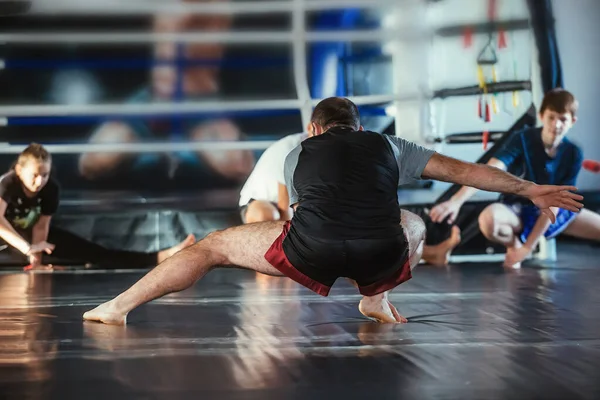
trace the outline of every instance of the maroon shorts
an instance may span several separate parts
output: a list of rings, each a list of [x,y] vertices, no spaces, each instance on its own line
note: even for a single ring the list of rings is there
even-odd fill
[[[284,224],[282,233],[273,243],[265,255],[266,260],[283,274],[306,287],[323,296],[327,296],[337,278],[346,277],[356,281],[361,294],[371,296],[387,291],[412,278],[409,259],[408,244],[404,233],[390,238],[341,240],[333,241],[306,237],[298,238],[289,221]]]

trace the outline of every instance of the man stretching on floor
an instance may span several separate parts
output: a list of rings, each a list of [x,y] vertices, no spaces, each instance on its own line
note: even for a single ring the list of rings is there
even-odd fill
[[[489,166],[463,162],[440,154],[399,138],[362,130],[357,107],[346,98],[329,98],[320,102],[314,110],[308,130],[312,137],[304,141],[287,156],[285,170],[286,184],[295,213],[290,221],[272,221],[243,225],[212,233],[195,244],[177,253],[153,269],[130,288],[115,298],[84,314],[82,318],[110,324],[125,324],[128,313],[140,305],[170,293],[187,289],[217,266],[229,265],[277,276],[286,276],[325,297],[338,277],[346,277],[352,280],[364,296],[359,305],[361,313],[380,322],[407,322],[388,300],[388,291],[411,278],[411,270],[420,260],[425,234],[424,222],[417,216],[398,207],[397,187],[413,178],[433,179],[473,186],[483,190],[512,193],[529,199],[554,220],[550,207],[561,207],[577,212],[582,207],[581,196],[568,191],[577,189],[571,186],[540,186]]]

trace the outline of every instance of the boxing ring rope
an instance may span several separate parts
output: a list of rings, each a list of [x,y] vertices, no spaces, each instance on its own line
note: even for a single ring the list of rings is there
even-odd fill
[[[100,143],[78,144],[45,144],[44,146],[50,153],[57,154],[88,153],[157,153],[185,151],[216,151],[239,150],[263,150],[267,148],[272,144],[276,142],[275,140],[251,140],[249,141],[204,141],[182,142],[153,142],[131,143]],[[0,143],[0,154],[19,154],[27,145],[16,145]]]
[[[353,7],[368,9],[388,7],[386,15],[397,15],[399,7],[403,9],[422,6],[421,0],[402,2],[387,0],[372,0],[368,2],[356,0],[306,0],[188,3],[165,3],[158,1],[132,1],[124,3],[112,0],[94,1],[54,0],[50,2],[34,2],[30,15],[57,14],[64,15],[101,14],[117,15],[158,13],[175,14],[235,14],[292,13],[292,29],[284,31],[253,32],[206,32],[149,34],[143,33],[104,33],[77,32],[61,33],[49,32],[27,33],[0,33],[0,43],[29,44],[66,43],[89,44],[135,44],[168,41],[203,43],[216,42],[255,44],[291,43],[293,47],[293,72],[297,99],[241,101],[156,103],[142,105],[128,104],[64,105],[28,105],[0,106],[0,126],[11,124],[11,117],[46,117],[102,116],[106,114],[113,116],[151,116],[158,113],[175,114],[188,114],[250,111],[301,110],[303,127],[307,125],[310,108],[321,99],[311,99],[307,78],[306,43],[338,42],[381,42],[396,47],[402,42],[429,38],[435,35],[432,29],[426,32],[416,32],[411,29],[394,29],[395,24],[384,24],[385,28],[356,31],[307,31],[305,27],[305,16],[308,11],[343,9]],[[396,51],[391,52],[394,80],[393,95],[376,95],[349,97],[358,105],[382,105],[384,115],[394,116],[402,101],[424,102],[434,97],[434,93],[426,93],[426,89],[400,96],[398,88],[399,58]],[[12,68],[11,61],[0,59],[0,68]],[[401,132],[396,120],[396,132]]]
[[[143,1],[87,1],[83,3],[77,0],[54,0],[50,1],[39,1],[34,4],[30,14],[37,15],[60,13],[62,15],[97,15],[101,13],[105,15],[121,15],[169,14],[173,15],[184,14],[208,14],[223,15],[246,14],[265,14],[293,12],[296,6],[295,0],[279,1],[255,1],[212,3],[171,3]],[[363,0],[302,0],[303,9],[307,11],[319,11],[352,8],[378,8],[398,6],[398,2],[393,0],[371,0],[367,2]],[[419,1],[409,1],[402,4],[404,8],[417,5]]]
[[[343,9],[353,7],[368,9],[387,7],[386,15],[397,15],[399,8],[420,6],[420,1],[401,2],[385,0],[374,0],[367,2],[355,0],[297,0],[260,2],[188,3],[164,4],[160,2],[133,2],[123,3],[111,1],[82,2],[66,0],[54,0],[50,6],[48,2],[36,2],[30,14],[99,14],[154,13],[251,14],[284,12],[292,15],[292,30],[280,31],[159,33],[155,34],[122,32],[72,32],[0,33],[0,43],[27,45],[56,43],[93,44],[127,44],[154,43],[163,41],[185,43],[209,43],[213,42],[247,44],[267,44],[287,43],[293,46],[293,76],[297,99],[273,99],[238,101],[190,101],[137,104],[25,105],[0,106],[0,125],[23,124],[53,120],[85,118],[154,117],[158,114],[172,116],[193,117],[203,113],[220,113],[300,111],[303,128],[308,124],[312,107],[320,101],[311,97],[307,76],[306,44],[330,42],[377,42],[397,48],[403,42],[428,39],[436,34],[431,29],[425,32],[408,28],[400,29],[394,28],[395,24],[386,24],[380,29],[333,31],[308,31],[305,24],[307,11]],[[265,149],[275,140],[244,142],[134,143],[130,145],[120,144],[48,144],[48,149],[55,153],[104,152],[136,152],[177,151],[183,147],[187,150],[208,150]],[[347,96],[358,106],[378,106],[383,116],[395,116],[402,102],[422,102],[435,98],[435,93],[424,87],[414,93],[399,94],[398,77],[400,67],[398,51],[391,51],[393,69],[393,95]],[[0,143],[0,152],[17,154],[24,146]],[[11,66],[11,60],[0,60],[0,69]],[[396,133],[400,134],[401,128],[396,117]]]
[[[193,116],[201,112],[248,111],[280,110],[284,109],[293,110],[302,110],[303,127],[307,125],[310,118],[311,110],[322,99],[311,99],[307,86],[301,79],[305,70],[297,75],[297,84],[300,89],[300,96],[305,96],[303,100],[275,100],[198,102],[170,103],[140,105],[132,104],[72,105],[0,106],[0,115],[9,116],[0,118],[0,126],[6,126],[9,122],[9,117],[41,117],[46,116],[57,117],[97,115],[103,117],[108,114],[116,119],[120,116],[154,116],[158,114],[181,113],[188,113]],[[264,150],[277,140],[267,140],[257,141],[250,141],[220,141],[145,143],[67,144],[44,144],[51,153],[62,154],[101,152],[108,153],[141,153],[170,152],[190,150],[203,151],[248,150]],[[415,101],[416,95],[395,96],[391,95],[370,95],[349,97],[358,106],[407,101]],[[26,145],[0,143],[0,154],[19,154]],[[386,107],[385,111],[388,116],[393,113],[393,108]]]
[[[0,115],[4,118],[10,117],[59,116],[75,116],[88,115],[102,116],[109,114],[113,116],[126,116],[130,115],[143,116],[151,116],[157,114],[179,113],[186,114],[209,112],[246,111],[275,110],[297,110],[302,107],[303,101],[299,99],[280,99],[276,100],[219,101],[188,101],[179,103],[163,102],[144,104],[115,104],[71,105],[26,105],[0,106]],[[388,103],[394,101],[411,101],[417,98],[417,94],[408,94],[404,95],[380,95],[348,96],[357,106],[361,106]],[[312,99],[308,98],[309,106],[315,106],[322,99]]]
[[[198,43],[257,44],[271,44],[292,43],[298,39],[294,37],[294,31],[276,31],[220,32],[155,33],[105,32],[73,32],[63,33],[47,32],[25,33],[0,33],[0,43],[28,45],[48,44],[144,44],[161,42]],[[305,42],[311,43],[328,42],[377,42],[424,39],[424,35],[416,35],[409,30],[395,29],[367,29],[359,31],[316,32],[304,31]]]
[[[385,7],[398,7],[397,2],[386,0],[371,1],[368,5],[356,0],[334,1],[297,0],[283,1],[233,3],[183,3],[166,5],[158,3],[139,2],[123,4],[109,1],[83,3],[63,0],[54,2],[50,5],[37,3],[32,10],[32,14],[57,13],[105,13],[122,12],[145,13],[149,12],[223,14],[289,12],[293,18],[291,31],[245,32],[201,32],[148,34],[144,33],[116,32],[105,33],[76,32],[62,33],[48,32],[26,33],[0,33],[0,42],[12,44],[47,44],[51,43],[102,44],[118,43],[123,44],[155,43],[162,41],[184,43],[211,43],[266,44],[291,43],[293,48],[293,74],[297,98],[280,100],[183,102],[173,103],[71,105],[28,105],[0,106],[0,126],[10,124],[10,117],[50,117],[100,116],[109,114],[113,116],[152,116],[156,114],[182,114],[280,110],[301,110],[303,128],[308,124],[312,107],[322,99],[312,99],[308,85],[306,43],[331,42],[378,42],[408,40],[414,36],[411,32],[391,29],[377,29],[358,31],[312,32],[306,30],[305,19],[307,11],[341,9],[352,7],[370,8]],[[371,95],[350,98],[359,106],[394,103],[416,98],[415,96]],[[229,143],[230,148],[242,148],[246,146]],[[82,145],[75,145],[72,150],[81,149]],[[0,69],[6,64],[0,59]],[[2,150],[8,150],[8,146],[3,146]],[[62,145],[58,151],[66,149]],[[409,5],[419,4],[412,1]]]
[[[265,100],[229,102],[194,102],[174,104],[170,103],[141,105],[131,104],[77,105],[0,106],[0,115],[9,116],[0,118],[0,126],[7,125],[10,117],[41,117],[46,116],[59,117],[89,115],[105,116],[109,114],[115,118],[122,116],[155,116],[156,114],[185,113],[196,115],[200,112],[247,111],[281,110],[283,109],[296,110],[300,109],[303,113],[302,117],[304,126],[308,124],[312,108],[322,99],[311,99],[306,84],[302,82],[302,71],[297,77],[300,93],[304,91],[305,100]],[[264,150],[277,140],[273,140],[253,141],[220,141],[146,143],[138,143],[122,144],[118,143],[96,144],[44,144],[51,153],[62,154],[99,152],[112,153],[145,153],[193,150],[213,151],[236,150]],[[395,102],[412,101],[418,97],[414,95],[397,96],[389,95],[372,95],[348,97],[358,106]],[[26,145],[0,143],[0,154],[19,154]],[[385,112],[390,116],[393,112],[393,108],[386,107]]]
[[[137,104],[23,105],[0,106],[0,126],[11,125],[11,118],[36,119],[50,118],[111,117],[154,117],[158,114],[187,117],[196,116],[201,113],[254,112],[300,111],[303,128],[307,126],[313,108],[321,99],[312,98],[307,75],[307,44],[345,42],[365,43],[376,42],[388,50],[392,65],[392,95],[347,96],[358,106],[378,105],[386,116],[396,116],[403,102],[423,103],[437,97],[444,97],[427,87],[422,87],[412,93],[406,93],[401,82],[402,58],[407,51],[402,45],[417,42],[425,42],[436,37],[436,27],[431,26],[425,31],[408,27],[399,28],[400,8],[423,6],[422,0],[407,1],[389,0],[302,0],[164,4],[163,2],[138,1],[120,2],[112,0],[92,1],[55,0],[35,2],[30,15],[95,15],[200,14],[226,15],[243,14],[249,15],[286,13],[291,17],[291,29],[266,31],[150,33],[114,32],[59,32],[0,33],[0,44],[35,45],[49,44],[104,45],[135,45],[165,42],[188,43],[214,43],[267,45],[280,44],[292,45],[292,66],[296,98],[241,101],[191,101]],[[90,153],[158,153],[198,151],[265,150],[277,140],[249,140],[245,141],[215,141],[118,143],[56,144],[44,144],[52,154]],[[343,9],[384,9],[388,22],[378,29],[322,31],[307,30],[306,19],[308,12]],[[0,154],[19,154],[23,149],[24,145],[0,143]],[[27,62],[0,59],[0,69],[28,66]],[[395,118],[396,135],[408,136],[402,130],[400,118]],[[435,125],[431,109],[427,123],[433,132]],[[419,136],[419,132],[407,132]],[[417,137],[409,137],[416,142]],[[464,256],[467,261],[472,256]]]

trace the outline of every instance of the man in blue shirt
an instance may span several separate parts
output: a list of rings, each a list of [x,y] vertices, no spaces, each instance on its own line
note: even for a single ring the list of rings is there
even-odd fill
[[[567,133],[576,121],[578,103],[571,93],[563,89],[555,89],[545,95],[540,110],[540,116],[543,126],[539,128],[530,128],[517,133],[491,158],[488,164],[507,171],[526,180],[545,185],[574,185],[582,165],[583,157],[581,149],[566,138]],[[584,209],[578,214],[557,207],[552,210],[556,216],[556,222],[552,223],[548,217],[539,213],[538,209],[530,203],[514,196],[504,196],[499,203],[490,204],[479,216],[479,225],[482,232],[488,239],[506,245],[505,266],[518,268],[523,260],[532,252],[542,235],[550,239],[561,233],[585,239],[600,240],[600,215]],[[448,223],[453,223],[462,205],[477,191],[473,188],[463,187],[449,200],[436,206],[431,210],[430,217],[435,222],[441,222],[447,219]]]

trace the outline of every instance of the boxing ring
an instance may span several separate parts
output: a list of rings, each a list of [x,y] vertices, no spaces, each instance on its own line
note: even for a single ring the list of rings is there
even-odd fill
[[[503,252],[480,236],[473,216],[496,197],[484,195],[467,204],[459,219],[464,241],[447,267],[417,266],[413,279],[393,291],[389,298],[410,321],[402,325],[378,325],[360,314],[356,307],[360,298],[351,284],[340,280],[326,299],[290,281],[238,270],[216,270],[192,288],[149,303],[130,315],[127,328],[81,322],[82,313],[128,288],[146,272],[122,266],[111,271],[70,266],[54,271],[24,272],[7,264],[0,267],[0,398],[61,398],[65,397],[274,399],[283,398],[483,398],[597,398],[600,392],[597,380],[600,323],[589,306],[600,304],[597,250],[583,243],[542,241],[531,265],[518,271],[502,270]],[[534,104],[541,90],[540,67],[534,57],[484,89],[472,76],[451,85],[447,73],[434,74],[448,55],[437,41],[456,42],[450,50],[463,49],[465,25],[472,29],[474,43],[485,43],[490,21],[458,19],[461,0],[417,1],[300,0],[178,3],[56,0],[33,2],[28,11],[31,18],[71,17],[136,18],[147,15],[287,18],[288,26],[244,31],[140,32],[133,30],[88,30],[0,29],[0,80],[51,68],[62,70],[107,70],[134,77],[141,68],[171,67],[176,69],[175,90],[169,98],[156,101],[56,102],[26,101],[0,103],[0,155],[9,163],[30,140],[22,132],[68,130],[90,134],[92,127],[114,119],[135,125],[144,120],[168,125],[168,134],[134,142],[80,140],[67,137],[37,139],[55,156],[61,176],[71,176],[83,154],[140,155],[130,181],[122,185],[65,178],[61,208],[54,221],[60,226],[104,244],[145,250],[173,244],[187,231],[202,237],[212,231],[238,224],[239,182],[177,190],[189,175],[171,185],[172,175],[157,173],[157,154],[167,153],[165,166],[186,164],[197,152],[222,155],[246,151],[258,155],[283,135],[298,132],[308,124],[312,108],[322,98],[335,95],[348,97],[358,105],[368,128],[409,139],[449,154],[466,154],[470,161],[485,162],[512,133],[536,123]],[[289,91],[272,98],[193,99],[183,95],[183,68],[216,64],[235,72],[264,66],[289,68]],[[177,54],[167,61],[146,57],[91,59],[30,56],[21,49],[60,46],[132,48],[177,42]],[[286,128],[261,127],[238,137],[196,140],[185,138],[185,122],[216,118],[240,121],[274,120]],[[287,46],[288,55],[181,60],[181,45],[216,43],[239,46]],[[448,199],[456,187],[427,183],[399,189],[400,205],[423,216],[434,203]],[[492,122],[480,120],[470,111],[460,115],[468,124],[462,127],[451,116],[468,107],[486,90],[509,104]],[[529,36],[532,22],[528,16],[508,8],[499,16],[506,31]],[[378,25],[363,16],[364,9],[384,11]],[[390,74],[377,89],[371,81],[383,71]],[[384,67],[352,67],[352,63],[375,64],[385,58]],[[139,180],[141,188],[155,182],[155,190],[131,189]],[[509,105],[517,92],[521,95],[519,106]],[[349,51],[350,45],[365,45],[358,51]]]
[[[123,7],[111,2],[92,2],[84,7],[65,0],[48,5],[41,2],[34,3],[31,10],[34,15],[74,15],[84,17],[99,13],[106,16],[130,16],[166,13],[174,16],[202,13],[215,17],[249,15],[288,15],[290,29],[236,31],[150,32],[6,32],[0,33],[0,42],[17,47],[68,45],[87,46],[118,45],[123,47],[176,42],[180,45],[196,43],[217,43],[267,46],[289,45],[291,56],[287,59],[268,58],[217,60],[226,66],[280,63],[289,65],[293,82],[290,98],[216,101],[186,99],[181,94],[182,77],[178,78],[176,91],[169,99],[142,103],[40,104],[0,105],[0,122],[18,134],[24,128],[62,126],[67,130],[72,126],[115,120],[136,124],[142,121],[172,122],[171,135],[164,140],[144,140],[133,143],[62,140],[59,144],[41,140],[51,153],[63,158],[99,153],[118,156],[128,154],[150,159],[163,152],[177,153],[184,163],[194,158],[193,152],[220,153],[250,151],[258,154],[280,137],[276,134],[257,134],[250,140],[189,141],[184,137],[181,125],[190,119],[225,118],[259,119],[277,115],[298,116],[287,133],[301,132],[307,124],[312,107],[322,98],[334,95],[347,96],[359,106],[363,120],[376,119],[380,122],[365,124],[368,129],[386,131],[451,154],[457,146],[459,153],[480,154],[484,152],[465,143],[481,143],[484,135],[479,129],[504,131],[512,125],[518,112],[527,112],[527,100],[534,96],[526,62],[500,82],[491,82],[485,90],[497,94],[523,92],[523,104],[513,110],[513,114],[499,115],[489,126],[470,121],[471,126],[448,127],[449,116],[481,92],[481,86],[468,84],[447,88],[447,79],[433,79],[436,64],[445,64],[445,58],[435,56],[438,49],[432,46],[433,57],[422,50],[437,36],[448,42],[460,42],[463,32],[456,15],[443,24],[443,10],[426,11],[432,7],[417,0],[400,6],[394,2],[382,0],[369,3],[366,9],[387,11],[377,24],[362,21],[357,7],[361,2],[339,2],[325,3],[314,1],[184,3],[171,7],[154,3],[135,2]],[[216,60],[183,57],[179,48],[174,59],[120,59],[96,60],[24,59],[7,56],[0,63],[7,72],[19,73],[47,68],[82,69],[108,69],[119,75],[143,66],[174,66],[179,77],[185,67],[212,65]],[[360,90],[353,76],[362,71],[349,67],[354,63],[375,63],[383,57],[387,58],[385,87],[378,90]],[[401,206],[418,203],[417,208],[424,209],[443,193],[443,184],[436,183],[434,190],[413,191],[399,190]],[[123,184],[112,182],[120,187],[139,186],[165,192],[178,185],[159,185],[154,178],[156,171],[150,169],[139,180],[135,177]],[[502,27],[520,34],[529,30],[529,21],[509,8]],[[66,204],[106,203],[113,195],[98,195],[97,191],[87,197],[76,192],[66,198]],[[153,194],[139,195],[139,190],[133,194],[124,194],[129,200],[117,204],[161,204]],[[0,153],[8,156],[22,151],[22,135],[16,141],[0,144]],[[478,260],[500,260],[503,256],[492,246],[486,246],[475,255]],[[475,33],[485,33],[489,27],[485,22],[471,25]],[[307,16],[320,12],[324,14],[312,22],[314,29],[308,29]],[[459,248],[455,261],[470,261],[471,254],[462,254]],[[366,45],[366,50],[348,52],[348,45]],[[448,99],[463,99],[448,108],[440,105]],[[158,239],[162,233],[156,231],[154,245],[175,239]],[[428,18],[434,21],[430,27],[424,28],[420,21]],[[61,171],[79,168],[71,162],[61,167]],[[79,186],[97,189],[96,183],[87,181]],[[81,177],[68,176],[60,180],[63,184]],[[197,197],[211,197],[203,187]],[[456,133],[457,129],[473,129],[477,132]],[[235,190],[231,190],[232,200],[224,204],[234,205]],[[107,239],[98,234],[92,239],[102,241]],[[492,143],[499,137],[492,132]],[[221,193],[212,197],[223,198]],[[173,159],[164,162],[172,165]],[[197,233],[204,236],[207,230]]]

